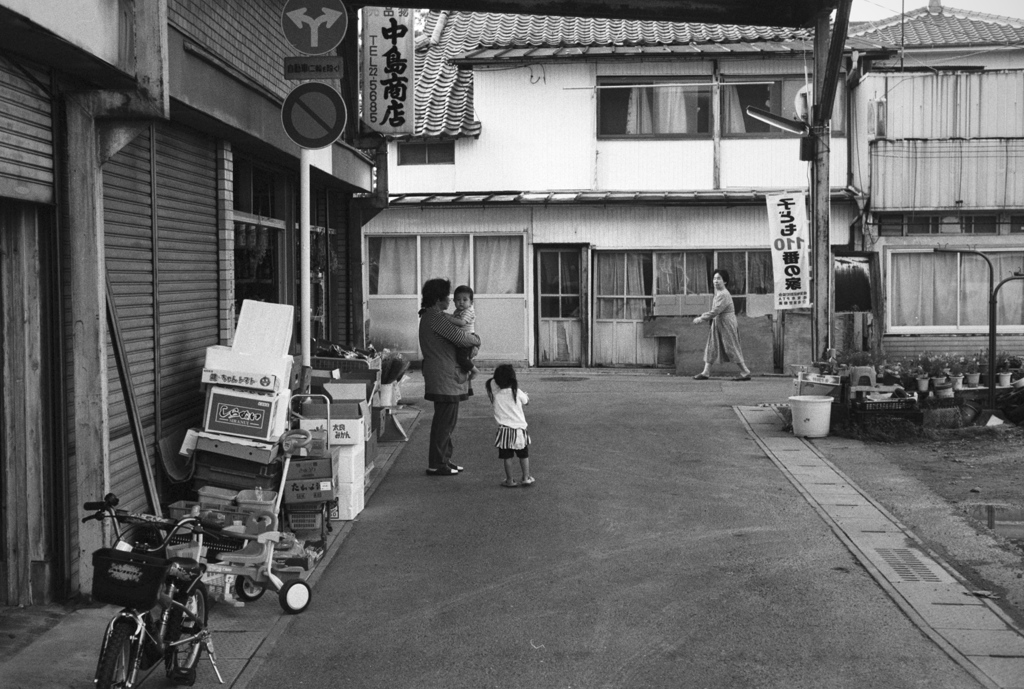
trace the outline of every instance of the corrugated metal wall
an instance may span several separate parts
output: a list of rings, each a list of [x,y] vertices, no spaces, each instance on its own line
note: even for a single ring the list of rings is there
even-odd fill
[[[881,93],[887,99],[885,137],[889,139],[917,138],[924,139],[999,137],[1024,137],[1024,70],[1011,71],[956,73],[920,73],[870,76],[860,87],[861,92]]]
[[[984,140],[906,141],[874,141],[871,145],[871,185],[872,207],[877,210],[915,209],[920,210],[949,209],[997,209],[1007,207],[1024,207],[1024,139],[982,139]]]
[[[44,87],[50,82],[47,74],[20,60],[17,64],[0,55],[0,196],[41,203],[53,203],[53,160],[52,119],[50,95]]]

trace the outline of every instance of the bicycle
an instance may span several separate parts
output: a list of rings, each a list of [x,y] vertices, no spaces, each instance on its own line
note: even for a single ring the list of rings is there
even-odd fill
[[[218,669],[210,631],[207,627],[208,613],[208,593],[202,578],[207,566],[194,557],[167,557],[170,540],[178,532],[215,535],[220,529],[205,530],[195,514],[176,520],[115,509],[119,502],[117,495],[109,494],[100,502],[86,502],[83,509],[96,512],[82,521],[111,519],[116,537],[115,547],[99,549],[93,553],[94,576],[92,594],[96,601],[124,606],[108,624],[101,646],[94,681],[96,689],[131,689],[142,683],[163,659],[167,677],[176,684],[190,686],[195,682],[197,665],[205,649],[221,684],[223,680]],[[166,537],[160,537],[160,531],[167,531]],[[121,524],[132,525],[122,531]]]

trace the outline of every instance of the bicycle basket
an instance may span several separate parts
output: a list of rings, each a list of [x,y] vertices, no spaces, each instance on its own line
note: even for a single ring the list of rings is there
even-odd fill
[[[97,550],[93,554],[93,571],[92,598],[99,602],[140,609],[150,609],[156,604],[169,564],[166,559],[138,553],[121,551],[110,548]]]

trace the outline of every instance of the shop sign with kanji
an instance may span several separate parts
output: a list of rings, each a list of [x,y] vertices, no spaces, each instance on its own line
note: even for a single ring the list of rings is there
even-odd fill
[[[811,306],[809,269],[810,259],[810,244],[808,240],[808,228],[805,193],[766,195],[774,276],[775,309],[787,309],[804,308]]]
[[[362,11],[362,75],[363,79],[362,120],[375,131],[385,135],[414,134],[415,114],[415,60],[414,11],[407,8],[385,7],[363,7]]]

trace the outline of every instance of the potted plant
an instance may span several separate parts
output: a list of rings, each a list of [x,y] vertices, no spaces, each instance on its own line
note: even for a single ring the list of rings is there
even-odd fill
[[[969,388],[978,387],[980,382],[980,363],[977,356],[965,357],[964,370],[964,385]]]
[[[952,390],[957,391],[962,390],[965,376],[966,357],[958,356],[951,359],[949,367],[949,378],[952,385]]]
[[[1018,369],[1013,371],[1011,375],[1011,385],[1015,388],[1020,388],[1024,387],[1024,369]]]
[[[1011,372],[1010,365],[1011,355],[1005,352],[999,352],[996,361],[997,379],[996,384],[1000,387],[1006,387],[1010,385]]]

